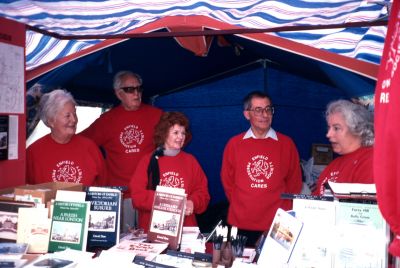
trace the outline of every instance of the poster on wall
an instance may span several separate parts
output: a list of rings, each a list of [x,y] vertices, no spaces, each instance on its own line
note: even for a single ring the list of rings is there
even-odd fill
[[[0,42],[0,113],[5,113],[24,114],[24,48],[22,47],[4,43]]]

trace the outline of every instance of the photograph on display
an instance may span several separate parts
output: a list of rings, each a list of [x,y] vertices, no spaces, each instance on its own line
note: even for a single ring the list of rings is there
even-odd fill
[[[63,242],[67,243],[78,244],[80,243],[80,235],[82,227],[82,223],[69,222],[65,222],[53,221],[53,227],[51,235],[51,241]]]
[[[164,211],[155,210],[153,211],[154,215],[153,220],[151,224],[151,231],[153,232],[157,232],[161,234],[169,235],[173,236],[177,235],[179,220],[180,222],[180,214],[166,212]]]
[[[303,228],[303,222],[298,219],[292,215],[290,213],[279,208],[276,212],[273,222],[268,232],[268,234],[262,246],[260,255],[257,261],[257,265],[261,267],[273,265],[282,265],[288,263],[292,255],[292,253]]]
[[[109,211],[91,211],[89,215],[89,231],[96,231],[113,232],[115,231],[116,213],[117,212]]]
[[[0,239],[11,240],[16,240],[17,234],[17,230],[18,214],[16,213],[11,213],[0,211]]]

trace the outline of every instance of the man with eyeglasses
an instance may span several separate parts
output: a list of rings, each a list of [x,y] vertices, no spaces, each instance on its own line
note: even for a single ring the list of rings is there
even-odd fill
[[[107,169],[107,186],[121,186],[128,187],[130,179],[133,174],[140,159],[143,155],[150,152],[154,149],[153,138],[154,128],[161,116],[162,110],[147,104],[142,103],[142,80],[139,75],[130,71],[120,71],[114,77],[113,85],[115,95],[120,101],[120,105],[104,113],[87,128],[82,134],[94,140],[96,144],[102,148],[105,154]],[[121,221],[122,231],[126,232],[129,226],[136,226],[137,218],[132,207],[129,189],[123,192],[124,196],[123,208],[121,209],[122,217]]]
[[[271,99],[268,95],[260,91],[249,92],[244,101],[244,117],[249,121],[251,126],[247,131],[233,137],[228,142],[224,151],[221,172],[221,179],[229,205],[227,222],[231,225],[238,227],[239,233],[248,237],[247,246],[254,247],[256,242],[263,232],[269,229],[278,208],[289,210],[292,205],[290,201],[281,199],[281,193],[300,193],[302,186],[300,163],[298,151],[292,139],[276,131],[271,127],[274,111]]]

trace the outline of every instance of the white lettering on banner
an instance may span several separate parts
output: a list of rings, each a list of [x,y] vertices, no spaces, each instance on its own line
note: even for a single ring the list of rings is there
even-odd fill
[[[380,103],[389,103],[389,92],[381,92],[380,97]]]
[[[394,27],[393,33],[391,39],[389,50],[385,67],[385,71],[386,77],[382,79],[381,86],[382,90],[390,90],[391,85],[391,81],[395,74],[397,70],[399,64],[400,58],[400,48],[399,50],[400,42],[400,22],[397,21]],[[381,92],[379,102],[382,103],[388,104],[390,100],[389,97],[389,92]],[[397,19],[400,19],[400,11],[397,15]]]

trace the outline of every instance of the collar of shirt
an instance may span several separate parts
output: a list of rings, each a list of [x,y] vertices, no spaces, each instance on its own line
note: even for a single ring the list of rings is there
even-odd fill
[[[270,138],[271,138],[278,141],[278,138],[275,130],[271,128],[270,128],[263,139]],[[243,138],[244,139],[252,138],[257,139],[257,138],[254,134],[251,128],[249,128],[249,129],[246,133]]]

